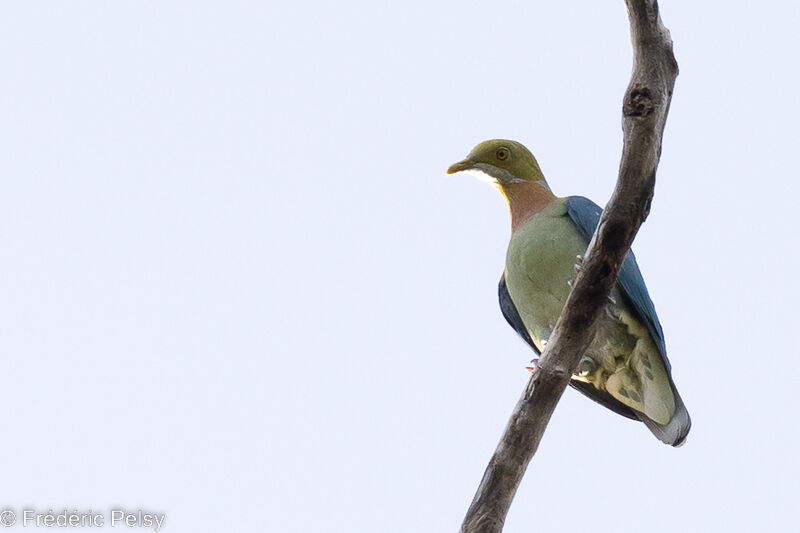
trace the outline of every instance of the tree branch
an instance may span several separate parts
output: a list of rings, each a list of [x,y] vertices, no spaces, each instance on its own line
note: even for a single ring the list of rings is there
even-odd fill
[[[656,0],[626,0],[631,31],[634,65],[632,77],[623,101],[624,144],[618,179],[614,193],[602,215],[597,229],[588,247],[584,263],[535,372],[513,412],[503,435],[489,463],[461,528],[462,533],[492,533],[501,531],[510,505],[529,462],[535,453],[551,416],[581,357],[593,339],[595,321],[617,279],[621,264],[641,224],[648,215],[653,195],[656,171],[661,151],[661,142],[678,68],[673,54],[670,34],[661,21]]]

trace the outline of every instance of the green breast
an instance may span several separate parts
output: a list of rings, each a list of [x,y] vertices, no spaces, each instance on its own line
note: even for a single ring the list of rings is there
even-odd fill
[[[514,232],[507,253],[505,274],[509,293],[538,347],[542,348],[541,341],[548,338],[552,330],[570,291],[569,282],[574,279],[576,256],[584,253],[587,245],[567,213],[564,199],[557,199]]]
[[[548,340],[571,290],[569,284],[575,277],[576,256],[585,254],[587,244],[566,212],[565,199],[558,199],[515,231],[510,241],[506,259],[505,278],[509,294],[533,340],[541,352],[544,348],[543,341]],[[616,285],[612,292],[612,298],[598,317],[595,336],[581,363],[583,371],[573,378],[591,383],[600,390],[605,390],[622,403],[662,424],[666,424],[674,414],[675,404],[668,376],[657,348]]]

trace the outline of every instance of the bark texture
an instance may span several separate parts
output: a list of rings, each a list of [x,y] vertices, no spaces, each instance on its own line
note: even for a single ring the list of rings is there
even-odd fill
[[[623,116],[624,145],[616,188],[602,215],[597,229],[588,247],[583,266],[535,372],[515,408],[502,437],[489,463],[461,527],[461,533],[494,533],[502,531],[506,515],[529,462],[535,453],[551,416],[573,373],[594,335],[594,323],[616,280],[623,260],[640,226],[648,215],[653,195],[656,171],[661,151],[661,142],[678,68],[672,49],[672,41],[660,18],[657,0],[626,0],[631,31],[634,67],[631,81],[625,93],[622,110]]]

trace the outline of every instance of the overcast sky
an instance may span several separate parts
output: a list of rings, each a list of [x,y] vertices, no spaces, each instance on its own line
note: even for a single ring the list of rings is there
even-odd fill
[[[503,199],[487,184],[443,171],[485,138],[519,139],[533,151],[557,195],[584,194],[604,206],[614,186],[621,148],[621,100],[630,75],[631,55],[624,2],[194,2],[6,2],[0,16],[0,350],[4,380],[0,507],[107,511],[116,506],[167,513],[163,531],[394,532],[456,531],[528,375],[524,368],[533,355],[505,323],[495,299],[511,225]],[[643,425],[625,419],[567,390],[512,505],[505,531],[622,532],[791,531],[800,519],[798,283],[797,168],[800,7],[794,2],[703,2],[663,0],[660,12],[673,37],[680,69],[666,131],[652,212],[633,245],[664,328],[675,381],[694,419],[687,445],[675,450],[658,442]]]

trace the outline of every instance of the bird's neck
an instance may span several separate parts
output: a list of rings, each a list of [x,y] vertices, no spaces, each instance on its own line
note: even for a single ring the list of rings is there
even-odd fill
[[[511,217],[512,233],[514,232],[532,217],[532,216],[541,211],[557,198],[547,187],[537,182],[526,181],[522,182],[505,184],[500,187],[501,192],[507,200],[509,206]]]

